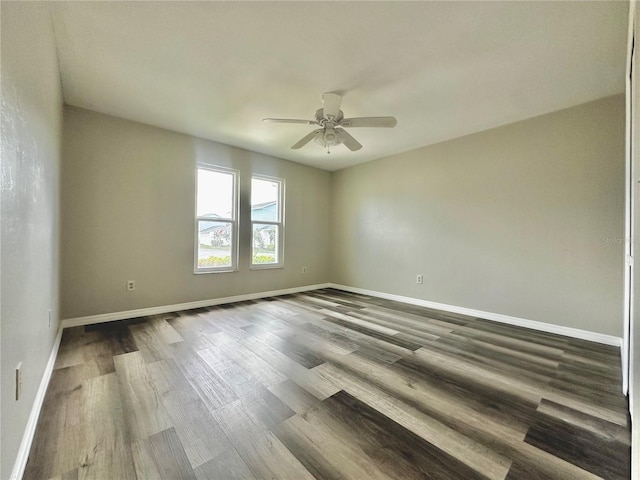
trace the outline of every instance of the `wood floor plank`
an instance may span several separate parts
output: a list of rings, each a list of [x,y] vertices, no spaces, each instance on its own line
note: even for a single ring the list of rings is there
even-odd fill
[[[364,308],[368,305],[365,302],[359,301],[352,298],[348,299],[333,295],[329,292],[326,292],[320,290],[307,292],[310,295],[314,297],[328,300],[341,305],[349,307],[353,310],[359,310]]]
[[[537,408],[539,412],[556,418],[570,425],[584,429],[600,437],[607,444],[612,441],[619,442],[625,445],[631,445],[630,433],[628,428],[597,418],[558,404],[543,399],[540,403]]]
[[[383,391],[327,363],[320,367],[336,381],[341,383],[346,391],[447,453],[460,460],[468,466],[489,478],[505,478],[512,461],[531,466],[534,471],[539,472],[550,479],[574,479],[595,480],[599,477],[565,460],[511,436],[497,435],[493,429],[487,429],[480,426],[472,426],[463,419],[448,418],[449,423],[441,423],[446,419],[441,417],[437,419],[425,415],[420,409],[399,400],[393,395]]]
[[[147,438],[135,442],[133,448],[136,461],[135,467],[138,479],[161,480],[196,480],[195,474],[188,460],[178,436],[173,428],[169,428]]]
[[[184,340],[180,334],[170,325],[165,315],[157,315],[159,316],[154,316],[149,319],[148,323],[154,332],[159,341],[165,344],[169,344],[181,342]]]
[[[61,342],[55,364],[54,369],[63,368],[71,366],[82,365],[85,361],[83,346],[87,344],[98,340],[100,335],[96,332],[85,332],[83,327],[75,327],[64,329]]]
[[[420,348],[421,344],[417,342],[397,337],[399,331],[390,329],[376,325],[376,324],[345,315],[338,312],[331,312],[323,310],[328,321],[345,327],[351,330],[365,334],[370,337],[377,338],[386,342],[411,350],[416,350]]]
[[[467,323],[465,326],[478,331],[482,331],[494,333],[506,338],[514,338],[525,341],[557,348],[564,350],[570,345],[570,339],[564,336],[551,333],[488,320],[475,317],[472,323]]]
[[[254,394],[259,388],[263,388],[259,381],[251,374],[231,359],[227,357],[223,350],[215,347],[211,347],[196,352],[211,368],[218,375],[223,378],[233,391],[238,399],[245,396]]]
[[[323,308],[319,311],[326,316],[344,321],[348,324],[352,324],[384,335],[392,336],[401,332],[395,328],[390,328],[370,321],[364,320],[354,316],[344,314]]]
[[[97,332],[102,340],[107,340],[111,345],[111,351],[114,356],[139,350],[128,327],[137,323],[142,323],[142,320],[126,320],[110,322],[103,324],[88,325],[84,327],[85,332]]]
[[[151,436],[148,440],[152,454],[160,474],[160,478],[164,480],[173,480],[177,479],[186,480],[196,480],[195,474],[192,469],[178,436],[173,428],[170,428]]]
[[[472,469],[490,479],[503,479],[509,469],[511,462],[507,457],[497,454],[482,444],[459,433],[390,394],[330,364],[321,367],[328,376],[350,394],[379,411],[397,423],[403,426],[426,441],[455,458],[459,459]]]
[[[448,325],[453,324],[463,326],[478,320],[472,316],[445,311],[435,309],[416,305],[406,304],[391,300],[372,297],[368,297],[368,302],[372,305],[379,309],[386,309],[404,314],[414,315],[418,317],[426,318],[430,321],[443,322]]]
[[[454,340],[441,338],[437,341],[426,343],[424,347],[430,352],[438,353],[453,359],[453,363],[466,362],[488,372],[507,378],[514,377],[523,380],[529,380],[537,386],[546,386],[557,372],[557,367],[541,366],[502,352],[497,352],[489,348],[469,342],[465,339],[458,342]],[[407,363],[411,363],[419,369],[425,369],[421,359],[416,354],[402,358]],[[442,372],[439,368],[434,367],[427,370]]]
[[[524,369],[526,367],[542,374],[547,374],[557,369],[561,361],[561,358],[544,356],[521,351],[519,348],[511,348],[493,344],[479,339],[475,339],[459,335],[452,333],[436,342],[439,345],[445,344],[457,348],[460,353],[465,352],[470,352],[497,360],[509,366],[520,366]]]
[[[271,478],[287,478],[299,480],[314,480],[313,476],[303,465],[281,442],[271,431],[264,431],[253,435],[249,435],[235,439],[235,447],[245,464],[258,479]]]
[[[459,460],[445,453],[415,434],[363,402],[343,391],[341,391],[322,402],[325,408],[319,413],[322,419],[333,416],[351,431],[365,452],[380,469],[392,478],[416,479],[427,478],[446,480],[480,480],[485,477],[467,466]]]
[[[87,380],[99,376],[94,364],[88,365],[77,365],[54,369],[38,420],[37,430],[44,433],[34,437],[29,458],[25,470],[23,479],[39,479],[64,473],[78,466],[81,461],[81,451],[86,433],[82,404]],[[51,444],[67,446],[61,452],[51,448]]]
[[[243,345],[237,342],[232,338],[223,333],[223,334],[207,336],[208,342],[214,345],[221,350],[230,359],[252,374],[261,384],[267,387],[278,384],[287,379],[287,377],[279,372],[260,357]]]
[[[173,357],[173,352],[169,347],[169,343],[164,343],[158,335],[157,329],[152,326],[149,322],[144,322],[133,325],[129,327],[132,336],[139,350],[145,361],[149,363]]]
[[[141,352],[133,352],[127,354],[116,356],[114,360],[124,404],[124,410],[132,441],[143,439],[167,429],[171,427],[171,421],[161,401],[161,397],[156,388],[142,356]]]
[[[403,332],[411,332],[418,336],[423,334],[428,338],[431,336],[439,337],[451,333],[455,325],[445,325],[441,322],[437,323],[430,319],[420,316],[377,308],[365,308],[357,312],[350,314],[355,316],[375,322],[379,322],[384,325],[388,325]]]
[[[455,417],[459,415],[469,415],[469,420],[464,422],[470,425],[479,425],[483,423],[496,431],[502,431],[504,425],[508,430],[502,432],[523,439],[530,425],[531,418],[535,413],[538,402],[524,400],[515,395],[504,392],[497,392],[482,382],[477,382],[454,375],[442,374],[438,372],[428,372],[403,359],[395,363],[389,371],[396,372],[401,378],[406,379],[408,389],[398,392],[401,397],[417,404],[438,405],[448,405],[452,408],[446,408],[441,411]],[[438,403],[428,403],[430,397],[421,395],[422,390],[427,390],[435,393],[436,397],[442,400]],[[412,391],[417,390],[417,394]]]
[[[547,473],[535,467],[535,465],[532,469],[532,466],[515,460],[505,480],[552,480],[553,477],[549,477]]]
[[[83,398],[82,405],[86,436],[82,448],[81,461],[78,471],[78,479],[116,478],[136,480],[135,468],[131,451],[129,447],[130,439],[129,431],[122,412],[124,407],[121,397],[120,386],[117,377],[114,373],[93,378],[87,381],[83,390]]]
[[[371,348],[402,358],[407,355],[411,355],[413,351],[409,349],[382,339],[372,337],[360,332],[320,319],[310,319],[310,321],[299,326],[299,328],[307,330],[317,335],[324,336],[328,333],[331,340],[335,343],[342,344],[339,342],[352,342],[350,343],[344,343],[345,349],[350,345],[357,345],[358,347]]]
[[[214,323],[207,318],[207,314],[201,314],[183,314],[166,320],[177,333],[185,340],[197,345],[200,339],[205,335],[217,333],[221,331]]]
[[[316,306],[319,308],[326,308],[337,307],[341,304],[334,302],[325,299],[319,298],[312,295],[301,294],[297,295],[294,294],[294,297],[300,301],[306,303]]]
[[[612,441],[604,443],[593,433],[574,425],[568,425],[556,417],[538,411],[526,436],[525,442],[565,460],[603,478],[611,480],[624,480],[629,479],[631,474],[630,453],[630,446],[616,441]]]
[[[64,473],[56,476],[57,477],[52,477],[48,480],[77,480],[78,478],[78,470],[79,469],[75,468],[74,469]]]
[[[256,478],[235,450],[236,449],[232,449],[211,460],[205,464],[193,469],[198,480],[261,480]]]
[[[179,397],[181,402],[186,403],[191,403],[200,399],[198,394],[191,384],[186,378],[173,359],[168,359],[146,364],[146,368],[152,380],[154,389],[162,400],[168,395],[173,393]]]
[[[332,383],[320,377],[275,349],[256,339],[250,338],[245,341],[245,345],[261,358],[304,389],[321,400],[339,391]]]
[[[386,316],[375,313],[358,310],[358,311],[346,313],[351,316],[380,325],[399,330],[400,334],[413,338],[419,343],[424,340],[434,340],[446,334],[450,333],[450,329],[444,328],[426,323],[419,325],[412,324],[408,322],[398,323],[396,319],[391,319]]]
[[[591,364],[568,360],[564,357],[558,369],[551,386],[561,392],[573,393],[579,397],[584,395],[584,398],[596,403],[601,404],[605,407],[611,407],[625,411],[627,404],[627,399],[620,394],[621,377],[617,375],[612,375]]]
[[[181,349],[175,348],[173,351],[180,354],[174,356],[174,360],[182,374],[188,381],[204,403],[210,410],[214,410],[236,400],[237,396],[227,381],[219,375],[195,352],[188,349]]]
[[[287,380],[279,384],[273,386],[268,389],[285,404],[294,411],[299,414],[303,414],[312,409],[317,409],[321,407],[321,401],[300,387],[290,380]]]
[[[628,415],[625,411],[617,410],[614,405],[610,408],[595,404],[588,400],[581,398],[577,395],[569,394],[552,389],[546,389],[542,394],[542,398],[568,407],[589,415],[626,427],[628,424]]]
[[[354,479],[390,480],[392,478],[379,469],[370,458],[344,430],[321,421],[311,412],[304,416],[296,416],[277,426],[274,430],[276,435],[299,460],[310,473],[317,479],[333,479],[337,478]]]
[[[112,342],[108,339],[100,339],[100,340],[86,344],[82,347],[83,355],[83,365],[93,364],[98,372],[98,375],[102,375],[115,372],[115,368],[113,358],[114,355]]]
[[[467,325],[468,321],[451,321],[447,315],[432,315],[428,312],[412,312],[405,308],[400,309],[389,306],[377,305],[373,306],[369,304],[360,311],[363,313],[394,320],[399,325],[407,325],[416,328],[425,328],[430,329],[435,328],[430,332],[440,335],[444,335],[452,331],[455,327]]]
[[[432,368],[455,371],[470,378],[480,379],[492,385],[499,391],[520,395],[525,399],[538,402],[543,398],[575,409],[587,414],[595,416],[625,426],[627,422],[626,414],[610,408],[602,408],[576,396],[546,389],[546,384],[529,379],[517,378],[513,376],[508,376],[493,369],[486,369],[465,361],[457,361],[454,357],[445,355],[432,349],[424,347],[416,351],[414,358],[426,368]]]
[[[172,424],[184,449],[186,455],[192,467],[195,468],[217,457],[231,448],[231,443],[204,404],[199,398],[186,404],[178,392],[172,391],[165,396],[162,401],[167,411]]]
[[[148,439],[148,438],[132,442],[131,446],[135,469],[138,480],[157,480],[163,477],[160,471],[161,467],[157,464]]]
[[[253,394],[240,399],[240,403],[247,414],[256,419],[265,427],[270,428],[276,425],[295,414],[293,410],[289,408],[287,404],[282,401],[270,391],[264,388],[261,388]]]
[[[333,340],[327,339],[325,335],[319,335],[306,329],[302,328],[302,325],[294,325],[296,326],[287,327],[279,329],[272,334],[294,344],[303,346],[313,351],[317,355],[322,356],[323,352],[327,352],[331,355],[346,355],[356,350],[357,346],[350,342],[346,345],[341,345]]]
[[[325,362],[323,356],[304,345],[290,340],[290,337],[286,339],[268,332],[266,332],[255,336],[261,341],[290,358],[297,363],[308,369],[310,369]]]
[[[501,435],[508,436],[522,441],[529,425],[529,417],[534,413],[537,402],[524,403],[503,393],[499,395],[489,393],[482,389],[482,384],[472,384],[475,388],[464,389],[453,383],[454,379],[443,377],[432,377],[425,375],[401,360],[392,366],[384,365],[364,358],[355,353],[344,357],[334,357],[331,362],[338,366],[344,371],[351,372],[384,389],[404,400],[423,407],[423,411],[437,412],[452,418],[465,418],[466,423],[482,428],[490,428]],[[479,393],[484,394],[480,399],[474,397]]]
[[[236,401],[214,412],[214,416],[232,442],[236,450],[244,462],[254,475],[259,479],[270,478],[313,479],[313,477],[309,472],[300,462],[260,420],[256,415],[249,415],[240,401]]]
[[[559,346],[555,345],[548,345],[520,339],[521,338],[507,337],[499,333],[495,333],[490,331],[476,329],[468,325],[456,327],[453,331],[457,334],[474,339],[478,339],[488,343],[492,343],[495,345],[513,349],[518,349],[524,352],[541,355],[546,355],[552,358],[555,356],[561,356],[565,351]]]

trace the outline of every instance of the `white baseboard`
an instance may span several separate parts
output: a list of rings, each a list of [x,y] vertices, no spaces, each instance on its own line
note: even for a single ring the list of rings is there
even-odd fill
[[[160,314],[224,304],[269,297],[320,289],[324,288],[328,288],[331,284],[325,283],[264,292],[260,292],[191,302],[125,311],[64,319],[61,327],[66,328],[107,322]]]
[[[46,393],[53,371],[59,347],[61,342],[63,327],[60,326],[57,333],[49,359],[44,371],[39,387],[37,391],[23,436],[10,479],[13,480],[18,480],[22,478],[28,459],[38,420]]]
[[[65,319],[62,322],[62,328],[67,328],[160,314],[237,302],[327,288],[334,288],[350,292],[392,300],[414,305],[466,315],[498,322],[594,342],[618,347],[622,346],[622,338],[584,330],[495,313],[440,303],[409,297],[364,289],[333,283],[325,283],[271,291],[254,293],[169,305]]]
[[[414,305],[451,312],[531,329],[565,336],[599,343],[619,347],[622,345],[622,339],[614,336],[542,322],[531,320],[495,313],[444,304],[420,299],[364,289],[332,283],[331,288],[343,290],[350,292],[397,301]]]

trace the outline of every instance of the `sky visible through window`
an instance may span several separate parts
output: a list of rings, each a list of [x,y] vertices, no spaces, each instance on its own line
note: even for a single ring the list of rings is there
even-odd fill
[[[273,181],[255,178],[252,179],[251,200],[252,206],[268,202],[278,201],[278,183]]]
[[[228,218],[232,210],[233,194],[233,178],[231,174],[203,169],[199,169],[197,181],[197,216],[203,216],[216,215],[220,217]],[[252,179],[251,203],[254,205],[270,201],[277,200],[277,183],[256,179]]]

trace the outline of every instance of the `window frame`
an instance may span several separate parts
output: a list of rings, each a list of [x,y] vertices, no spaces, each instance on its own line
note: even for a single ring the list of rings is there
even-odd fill
[[[252,208],[250,204],[251,241],[250,248],[250,270],[254,270],[275,269],[284,268],[285,210],[284,206],[285,200],[285,178],[274,177],[260,174],[251,174],[251,186],[250,199],[253,192],[253,179],[278,183],[278,199],[277,203],[278,221],[257,220],[253,221]],[[253,264],[254,232],[254,224],[261,224],[274,225],[278,227],[277,243],[276,254],[278,261],[277,263],[261,264]]]
[[[239,243],[239,198],[240,172],[234,169],[207,164],[197,163],[195,173],[195,199],[194,203],[195,217],[194,248],[194,261],[193,266],[195,274],[238,272]],[[230,218],[217,219],[213,219],[209,217],[198,216],[198,178],[200,170],[206,170],[214,172],[232,175],[232,210]],[[200,236],[199,225],[200,221],[213,221],[231,224],[231,266],[209,267],[198,268],[198,259],[200,240]]]

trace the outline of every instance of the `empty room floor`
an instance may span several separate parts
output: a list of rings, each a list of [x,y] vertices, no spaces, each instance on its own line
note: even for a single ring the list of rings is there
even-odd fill
[[[336,290],[329,289],[65,330],[26,469],[24,479],[303,479],[597,479],[628,479],[630,475],[630,438],[626,399],[621,395],[620,356],[617,348]]]

